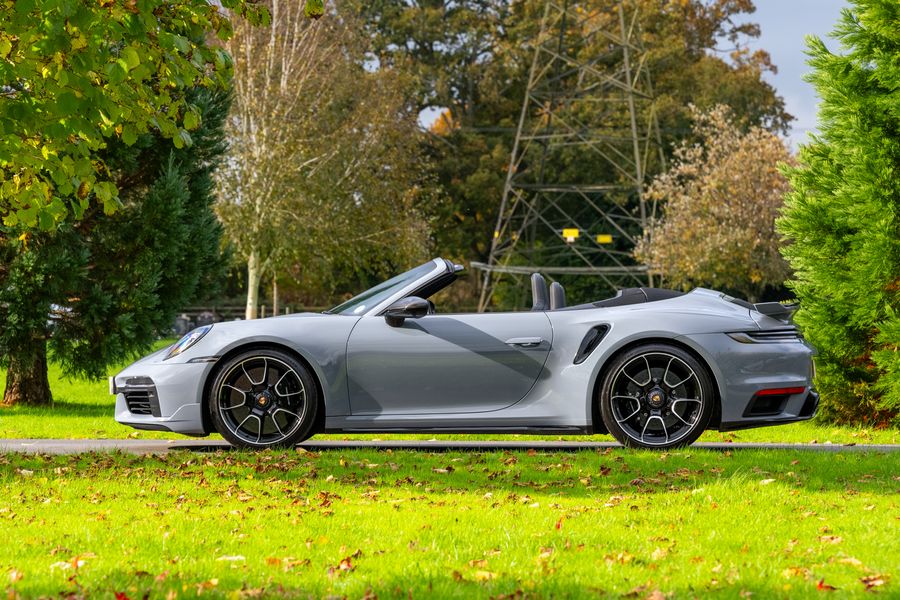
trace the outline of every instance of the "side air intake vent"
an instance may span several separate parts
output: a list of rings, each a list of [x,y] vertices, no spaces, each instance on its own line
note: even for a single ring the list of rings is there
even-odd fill
[[[583,339],[581,343],[574,359],[574,364],[579,364],[585,361],[590,354],[594,351],[608,332],[610,328],[608,324],[604,324],[593,327],[589,330]]]

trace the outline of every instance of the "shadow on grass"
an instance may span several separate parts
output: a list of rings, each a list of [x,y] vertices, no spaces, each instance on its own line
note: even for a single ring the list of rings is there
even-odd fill
[[[122,570],[104,573],[104,585],[95,587],[89,583],[80,590],[88,595],[112,595],[126,588],[140,597],[165,597],[171,593],[208,596],[213,598],[244,597],[299,598],[321,597],[340,598],[357,597],[386,598],[502,598],[510,600],[577,598],[652,598],[657,590],[663,597],[686,598],[760,598],[791,597],[785,592],[784,580],[766,580],[745,572],[734,582],[721,581],[715,578],[666,584],[665,575],[648,572],[640,574],[623,588],[622,581],[610,581],[610,577],[599,568],[593,577],[581,575],[579,583],[567,581],[564,576],[547,576],[537,572],[531,577],[517,578],[509,575],[491,573],[493,579],[475,581],[473,573],[449,569],[446,574],[416,572],[414,577],[366,572],[365,555],[356,562],[355,572],[331,576],[307,569],[306,573],[272,577],[271,569],[244,570],[238,577],[230,573],[216,573],[215,583],[208,582],[207,574],[162,575],[157,581],[146,571]],[[73,593],[74,584],[22,583],[17,590],[26,597],[68,596]],[[795,581],[793,596],[810,597],[817,594],[815,581]],[[856,589],[846,589],[845,593],[865,594],[865,588],[859,584]]]
[[[68,417],[85,418],[112,417],[115,405],[112,401],[106,404],[61,400],[55,402],[50,406],[14,406],[0,408],[0,418],[5,416],[12,417],[27,417],[32,416],[37,417],[50,416],[55,419],[70,418]]]
[[[304,485],[320,479],[351,486],[385,485],[417,492],[427,488],[435,493],[461,494],[490,491],[496,495],[548,494],[571,498],[594,498],[612,495],[654,495],[679,494],[713,486],[740,484],[761,492],[774,491],[783,494],[836,491],[848,498],[863,493],[884,495],[896,490],[895,476],[900,470],[900,454],[875,452],[825,453],[752,449],[727,452],[693,449],[664,453],[619,448],[564,453],[536,451],[452,451],[344,449],[248,452],[216,448],[214,452],[176,452],[165,455],[141,456],[117,452],[95,452],[72,456],[28,455],[5,454],[3,471],[18,466],[30,469],[80,464],[79,471],[92,472],[146,467],[154,468],[159,477],[179,479],[190,474],[199,476],[201,469],[207,479],[230,479],[236,475],[270,476]]]

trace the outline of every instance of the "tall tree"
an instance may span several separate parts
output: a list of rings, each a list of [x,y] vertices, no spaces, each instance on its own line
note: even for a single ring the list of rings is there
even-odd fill
[[[259,279],[274,272],[288,272],[312,288],[326,285],[335,269],[374,268],[394,263],[404,264],[421,256],[428,236],[425,224],[416,209],[417,199],[428,190],[420,187],[423,158],[418,150],[416,114],[406,100],[408,81],[400,71],[366,63],[368,46],[355,23],[339,12],[315,24],[303,19],[302,6],[283,0],[271,0],[271,28],[267,31],[240,24],[226,46],[235,59],[235,101],[227,128],[231,151],[218,176],[219,201],[216,210],[248,273],[246,318],[257,316]]]
[[[203,124],[192,133],[192,146],[178,149],[161,135],[141,134],[131,146],[113,139],[97,157],[109,168],[109,176],[119,190],[121,206],[112,216],[104,213],[99,205],[91,205],[78,221],[71,214],[52,231],[26,231],[0,224],[0,323],[0,356],[8,371],[3,403],[45,405],[52,401],[47,376],[47,352],[71,375],[101,377],[109,364],[147,348],[159,333],[169,328],[178,309],[209,290],[224,266],[219,254],[220,227],[212,211],[212,171],[224,152],[223,123],[228,107],[227,95],[192,91],[186,100],[196,107]]]
[[[809,64],[814,68],[809,77],[820,97],[819,132],[800,148],[800,165],[786,171],[793,187],[779,228],[790,241],[783,252],[797,273],[791,284],[802,304],[795,319],[818,352],[816,385],[822,393],[824,416],[838,421],[885,422],[900,411],[900,239],[900,181],[896,174],[900,159],[900,17],[900,5],[893,0],[852,0],[850,9],[844,10],[834,35],[841,43],[843,53],[833,55],[819,38],[808,38]]]
[[[416,74],[418,109],[445,110],[451,127],[438,126],[426,145],[434,160],[436,175],[450,200],[443,205],[434,232],[437,247],[458,260],[486,260],[504,183],[518,114],[521,108],[533,50],[530,44],[539,30],[546,0],[376,0],[356,3],[379,60],[389,64],[404,64]],[[635,0],[639,7],[640,22],[656,96],[653,108],[658,113],[664,148],[669,157],[679,142],[690,135],[691,116],[686,107],[690,102],[706,110],[720,103],[732,106],[740,122],[779,131],[790,121],[782,100],[762,76],[773,67],[766,53],[748,51],[748,41],[759,35],[759,28],[744,18],[755,10],[752,0]],[[617,0],[589,0],[583,3],[586,12],[615,14]],[[573,153],[569,166],[576,171],[583,163],[583,157]],[[599,165],[593,165],[590,172],[600,178],[615,175],[598,173]],[[721,39],[731,47],[719,49]]]
[[[790,271],[778,252],[782,241],[775,231],[775,221],[783,205],[783,197],[788,189],[787,179],[779,172],[779,164],[791,162],[791,156],[783,140],[768,130],[755,125],[745,132],[735,121],[730,109],[721,105],[707,112],[695,110],[694,139],[676,148],[674,164],[668,171],[657,176],[646,193],[646,201],[662,203],[662,217],[648,228],[635,250],[637,258],[663,277],[667,284],[684,288],[705,285],[735,292],[752,301],[757,301],[767,286],[782,286]]]
[[[185,91],[195,86],[220,87],[228,78],[228,58],[220,49],[206,42],[212,33],[224,39],[230,35],[231,25],[221,7],[249,17],[255,24],[265,19],[265,12],[245,0],[222,0],[216,3],[200,0],[101,0],[97,2],[46,0],[24,0],[0,5],[0,220],[9,227],[49,230],[72,214],[78,219],[94,200],[110,213],[119,205],[117,184],[97,152],[117,138],[132,145],[141,134],[152,130],[171,140],[179,148],[191,143],[190,131],[198,125],[199,108],[188,101]]]

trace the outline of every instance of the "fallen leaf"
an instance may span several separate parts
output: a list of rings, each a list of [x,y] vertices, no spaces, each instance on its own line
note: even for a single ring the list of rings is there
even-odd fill
[[[783,571],[783,575],[785,578],[798,577],[802,577],[806,579],[809,579],[812,573],[807,569],[803,567],[789,567]]]
[[[760,485],[768,485],[776,481],[777,480],[773,479],[769,478],[771,479],[765,479],[760,481]]]
[[[477,570],[474,574],[475,581],[482,582],[488,581],[496,578],[497,574],[489,571],[481,570]]]
[[[623,597],[635,597],[640,595],[648,589],[648,586],[644,585],[640,585],[633,588],[629,591],[624,594],[623,593]]]
[[[842,536],[826,535],[819,537],[819,541],[825,543],[837,544],[842,542]]]
[[[883,586],[888,578],[888,576],[879,574],[875,574],[860,578],[860,582],[864,584],[867,591],[868,591],[875,587]]]
[[[835,591],[837,588],[829,584],[825,583],[824,578],[821,578],[817,583],[816,589],[820,591]]]
[[[488,563],[487,559],[476,559],[468,561],[469,567],[476,567],[483,568],[487,567]]]
[[[217,561],[235,562],[244,561],[246,560],[244,556],[240,555],[234,555],[232,556],[226,555],[218,558],[217,557]]]
[[[23,579],[24,573],[16,569],[12,569],[9,573],[9,578],[11,585]]]
[[[839,559],[838,558],[837,562],[850,565],[856,567],[862,567],[863,565],[862,561],[853,557],[843,557]]]

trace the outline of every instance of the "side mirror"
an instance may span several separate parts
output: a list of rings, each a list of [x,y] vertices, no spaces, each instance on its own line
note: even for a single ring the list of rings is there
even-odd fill
[[[401,326],[406,318],[419,318],[427,315],[430,309],[430,305],[428,301],[420,297],[410,296],[399,300],[387,308],[384,314],[385,319],[388,325],[395,327]]]

